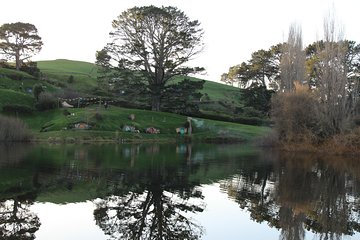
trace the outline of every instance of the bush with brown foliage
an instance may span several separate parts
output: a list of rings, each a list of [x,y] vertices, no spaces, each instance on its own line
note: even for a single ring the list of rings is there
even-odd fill
[[[274,128],[274,135],[270,138],[264,140],[268,145],[272,140],[272,144],[289,151],[303,151],[337,153],[341,154],[360,153],[360,128],[355,123],[347,128],[338,133],[334,132],[326,120],[324,115],[321,110],[322,106],[320,101],[317,101],[316,94],[304,86],[297,85],[295,92],[279,93],[273,96],[272,101],[272,119],[275,123]]]
[[[300,86],[295,92],[279,93],[272,98],[272,119],[275,123],[275,129],[278,135],[278,140],[288,142],[309,139],[309,136],[316,136],[321,134],[321,129],[318,121],[317,110],[318,104],[313,94]]]
[[[31,135],[27,127],[24,122],[23,122],[19,119],[0,115],[0,141],[4,142],[25,141],[29,141],[31,137]]]
[[[58,101],[52,94],[45,92],[43,92],[39,95],[37,103],[35,105],[36,109],[40,111],[50,110],[51,109],[55,109],[58,105]]]

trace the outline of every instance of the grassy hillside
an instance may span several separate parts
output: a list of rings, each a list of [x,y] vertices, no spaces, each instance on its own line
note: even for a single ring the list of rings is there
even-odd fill
[[[39,61],[38,66],[47,78],[56,82],[61,82],[57,85],[63,85],[81,92],[91,92],[97,85],[96,77],[97,71],[96,67],[94,64],[86,62],[58,59],[59,60],[47,61]],[[203,90],[201,91],[204,95],[200,107],[201,111],[209,115],[216,115],[223,114],[226,116],[232,116],[235,109],[243,106],[241,99],[240,101],[241,92],[238,88],[211,81],[206,81]],[[68,80],[70,76],[74,77],[74,83],[69,83]],[[181,81],[183,77],[176,77],[173,82]],[[198,78],[190,77],[192,80],[197,81],[203,80]]]
[[[9,104],[15,104],[26,105],[30,107],[33,107],[34,102],[34,98],[31,95],[9,89],[0,89],[0,111],[4,105]]]
[[[175,129],[184,126],[188,119],[184,116],[169,113],[148,111],[136,109],[129,109],[111,106],[108,110],[96,105],[85,108],[73,109],[68,110],[73,114],[65,117],[63,109],[57,109],[26,116],[23,118],[31,129],[32,129],[38,138],[45,139],[49,137],[58,137],[64,139],[70,136],[80,139],[84,138],[95,138],[101,136],[110,139],[114,139],[115,137],[127,139],[170,139],[177,135]],[[259,127],[246,125],[195,118],[192,120],[193,136],[196,139],[218,140],[225,139],[250,140],[269,131],[267,127]],[[88,130],[80,130],[73,127],[78,122],[88,123],[92,128]],[[124,132],[122,128],[126,125],[135,127],[141,134],[136,133]],[[145,129],[149,127],[154,127],[160,130],[160,134],[146,134]],[[135,114],[135,120],[131,120],[127,117],[131,114]]]
[[[88,62],[76,61],[69,60],[63,59],[56,59],[58,60],[42,61],[38,61],[38,67],[41,71],[44,78],[51,81],[60,86],[65,87],[71,88],[81,92],[89,92],[93,88],[97,86],[97,79],[96,81],[97,72],[96,65]],[[71,75],[73,78],[73,82],[68,82]]]
[[[56,59],[58,60],[42,61],[37,61],[38,67],[43,73],[50,73],[62,75],[66,75],[85,76],[91,78],[96,78],[97,71],[96,69],[96,65],[92,63],[79,61],[75,61],[63,59]]]
[[[96,84],[97,70],[96,65],[92,63],[79,61],[75,61],[63,59],[56,59],[58,60],[44,61],[38,61],[38,67],[42,73],[47,74],[61,80],[67,81],[69,76],[74,75],[75,83],[77,78],[79,82],[86,81],[86,84],[92,85]],[[210,81],[206,81],[202,93],[206,93],[210,96],[211,100],[217,101],[220,100],[229,100],[227,101],[236,100],[233,97],[239,93],[238,88]],[[191,77],[192,80],[202,80],[202,79]],[[183,78],[178,78],[174,80],[177,81],[181,80]]]
[[[58,60],[41,61],[37,61],[38,67],[41,71],[43,78],[48,79],[48,83],[52,83],[57,87],[68,87],[80,91],[87,91],[92,88],[97,86],[97,69],[95,64],[87,62],[77,61],[62,59],[56,59]],[[233,102],[235,103],[239,101],[240,92],[238,88],[210,81],[205,81],[204,88],[201,92],[209,96],[209,101],[213,101]],[[0,68],[0,87],[9,89],[17,90],[23,82],[27,88],[31,88],[38,80],[26,73],[8,69]],[[73,76],[73,82],[69,83],[69,76]],[[191,80],[203,80],[201,79],[192,77]],[[181,80],[183,78],[177,78],[175,81]],[[16,76],[11,78],[10,76]]]
[[[132,139],[172,139],[176,136],[175,129],[182,126],[186,123],[186,117],[170,113],[154,112],[136,109],[129,109],[112,106],[107,110],[97,105],[88,107],[68,110],[73,114],[68,116],[64,115],[64,109],[58,109],[42,112],[37,112],[22,117],[38,138],[43,139],[50,137],[58,137],[62,139],[69,137],[74,137],[82,139],[104,138],[111,139],[117,138]],[[19,104],[34,107],[34,98],[31,91],[34,84],[40,83],[45,87],[45,91],[59,94],[63,91],[78,91],[83,96],[90,95],[97,85],[95,64],[84,62],[59,59],[52,61],[41,61],[37,63],[41,71],[40,80],[25,73],[7,69],[0,68],[0,109],[6,104]],[[237,88],[206,80],[202,92],[205,96],[199,104],[201,111],[208,116],[235,118],[233,110],[238,107],[242,107],[241,96],[241,91]],[[194,119],[194,138],[203,139],[238,139],[248,140],[260,135],[269,130],[265,128],[200,119]],[[152,127],[160,129],[161,135],[127,133],[122,131],[124,125],[132,126],[143,133],[145,128]],[[92,127],[88,130],[80,130],[74,129],[74,125],[79,122],[86,123]],[[133,121],[128,119],[129,114],[135,114],[137,118]],[[215,118],[229,121],[229,118]],[[68,81],[71,75],[74,81]],[[173,81],[181,81],[180,77]],[[194,80],[202,80],[197,78],[190,78]]]
[[[34,77],[24,72],[13,70],[12,69],[0,68],[0,89],[10,89],[16,91],[21,91],[25,92],[27,88],[28,89],[32,89],[32,86],[38,81]]]

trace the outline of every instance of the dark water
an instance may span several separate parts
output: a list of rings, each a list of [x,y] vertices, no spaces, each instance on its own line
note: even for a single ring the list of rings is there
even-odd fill
[[[351,158],[327,157],[302,154],[290,154],[254,149],[250,147],[238,145],[143,145],[66,145],[38,146],[20,145],[0,146],[0,239],[81,239],[257,239],[283,239],[289,240],[312,239],[360,239],[360,160]]]

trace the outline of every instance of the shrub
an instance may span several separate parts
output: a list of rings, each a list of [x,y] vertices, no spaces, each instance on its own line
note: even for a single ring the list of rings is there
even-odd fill
[[[31,136],[31,135],[28,129],[24,123],[19,119],[11,117],[3,116],[0,115],[0,141],[10,142],[15,141],[26,141],[30,140]]]
[[[235,117],[227,116],[219,114],[215,115],[216,114],[196,113],[194,113],[190,116],[196,117],[209,119],[214,120],[229,122],[233,122],[243,124],[251,125],[264,126],[268,126],[272,125],[272,121],[271,121],[268,119],[261,118],[255,117],[245,117],[247,116],[239,117]]]
[[[300,90],[296,92],[286,93],[280,93],[272,98],[272,119],[275,123],[275,129],[278,135],[279,140],[287,142],[288,141],[301,141],[305,135],[321,137],[322,133],[324,132],[319,124],[318,102],[310,91]]]
[[[37,78],[40,76],[40,70],[37,66],[37,62],[29,62],[25,64],[23,64],[20,68],[20,70],[29,74]]]
[[[72,114],[66,109],[65,108],[63,112],[64,116],[68,116]]]
[[[94,118],[98,121],[102,121],[103,119],[103,115],[99,113],[95,113]]]
[[[240,114],[247,117],[256,117],[260,118],[264,117],[264,113],[258,110],[253,108],[254,107],[237,107],[235,110],[235,112],[236,114]]]
[[[40,84],[35,84],[33,87],[33,92],[34,96],[37,101],[39,100],[39,96],[43,91],[44,93],[44,89],[42,85]]]
[[[8,113],[16,113],[29,114],[33,113],[34,109],[26,105],[16,104],[8,104],[3,106],[3,112]]]
[[[50,93],[42,92],[39,96],[38,102],[37,102],[35,106],[37,110],[42,111],[53,109],[54,109],[57,107],[58,103],[56,98],[52,95]]]
[[[67,82],[71,84],[72,83],[74,83],[74,76],[72,75],[70,75],[67,81]]]

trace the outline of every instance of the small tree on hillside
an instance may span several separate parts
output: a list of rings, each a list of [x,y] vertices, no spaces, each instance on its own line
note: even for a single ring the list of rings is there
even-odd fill
[[[30,58],[41,50],[43,43],[40,36],[39,37],[37,29],[34,25],[27,23],[18,22],[16,23],[11,23],[3,24],[0,28],[0,51],[3,55],[9,59],[14,59],[16,64],[16,69],[19,70],[21,66],[23,61]]]
[[[151,96],[151,104],[152,110],[159,111],[161,107],[161,101],[166,83],[175,76],[182,75],[186,75],[198,72],[204,69],[187,67],[183,65],[201,51],[203,46],[202,40],[203,32],[198,21],[192,21],[181,11],[175,7],[164,7],[146,6],[144,7],[134,7],[125,11],[114,20],[112,24],[114,30],[110,34],[112,41],[102,51],[98,52],[99,60],[106,60],[104,61],[97,61],[101,67],[106,68],[112,67],[110,63],[116,63],[118,72],[118,77],[114,78],[130,81],[137,79],[132,77],[121,76],[122,70],[131,70],[137,74],[142,74],[146,80],[146,85]]]
[[[44,93],[44,89],[42,85],[40,84],[35,84],[33,87],[33,94],[37,102],[39,100],[39,96],[43,91]]]

